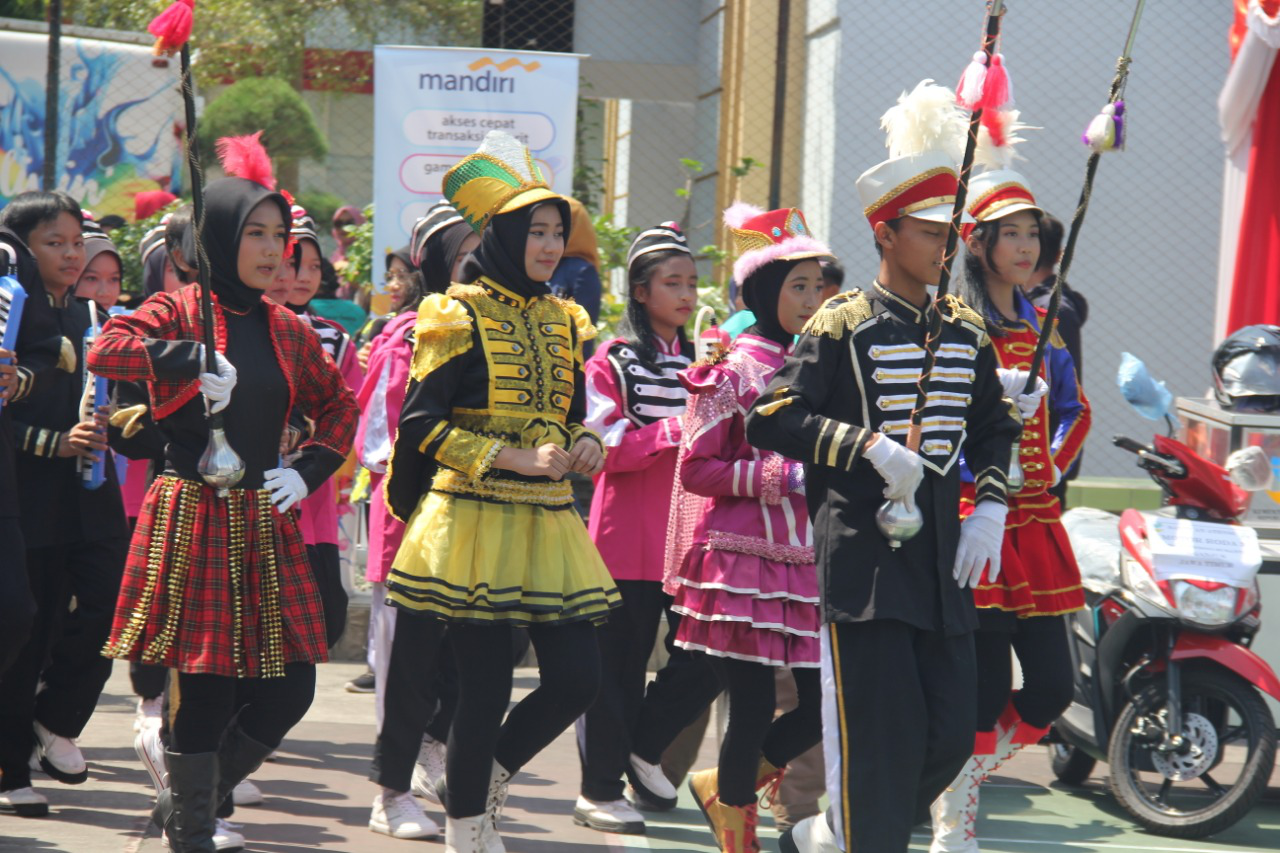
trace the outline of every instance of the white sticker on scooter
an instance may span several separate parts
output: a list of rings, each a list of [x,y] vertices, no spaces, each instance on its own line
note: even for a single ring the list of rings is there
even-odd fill
[[[1243,588],[1251,587],[1261,565],[1262,559],[1256,532],[1251,527],[1160,517],[1148,517],[1149,545],[1152,557],[1154,574],[1157,580],[1190,579],[1221,583]]]

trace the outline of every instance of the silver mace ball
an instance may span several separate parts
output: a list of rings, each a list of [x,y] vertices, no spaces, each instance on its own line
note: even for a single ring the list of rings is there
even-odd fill
[[[887,500],[879,508],[875,516],[877,527],[887,540],[890,547],[896,549],[919,533],[923,526],[923,516],[917,505],[898,500]]]
[[[218,490],[218,497],[226,497],[228,491],[241,480],[245,472],[244,462],[233,449],[226,438],[224,429],[220,427],[211,428],[209,442],[198,464],[198,471],[206,483]]]
[[[1022,490],[1026,483],[1025,473],[1020,461],[1020,442],[1016,441],[1012,444],[1011,453],[1011,459],[1007,477],[1007,489],[1009,494],[1016,494]]]

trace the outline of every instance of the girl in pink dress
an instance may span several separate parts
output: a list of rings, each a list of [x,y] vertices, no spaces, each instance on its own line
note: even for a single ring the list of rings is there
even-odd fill
[[[672,637],[677,618],[670,609],[671,596],[662,590],[667,524],[687,393],[677,376],[690,365],[693,348],[682,329],[697,302],[697,268],[677,223],[667,222],[641,232],[628,252],[629,295],[623,337],[605,343],[584,366],[588,409],[585,425],[601,436],[608,449],[604,470],[596,479],[588,529],[622,596],[622,605],[599,630],[603,678],[597,701],[579,721],[578,733],[583,776],[574,822],[605,832],[644,833],[644,818],[624,798],[623,773],[631,780],[639,805],[652,811],[675,808],[678,794],[658,765],[667,746],[704,710],[721,690],[715,674],[701,656],[670,646],[671,659],[646,690],[646,669],[660,621],[666,616]]]
[[[709,655],[729,692],[729,720],[717,767],[693,774],[688,784],[724,851],[756,851],[756,791],[777,781],[786,763],[821,741],[818,588],[802,463],[751,447],[745,439],[744,416],[784,361],[795,336],[819,307],[823,282],[819,260],[832,258],[829,250],[810,235],[801,213],[795,209],[767,212],[739,203],[724,214],[740,253],[733,271],[757,322],[738,336],[725,356],[692,366],[680,376],[691,396],[684,422],[678,498],[672,517],[674,611],[682,615],[676,645]],[[774,720],[776,667],[792,668],[797,686],[799,706]]]

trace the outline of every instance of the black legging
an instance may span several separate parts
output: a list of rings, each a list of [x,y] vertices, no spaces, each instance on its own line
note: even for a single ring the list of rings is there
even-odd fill
[[[1013,697],[1014,708],[1023,720],[1038,728],[1048,727],[1069,706],[1073,693],[1073,675],[1064,616],[1038,616],[1019,619],[1008,614],[980,611],[980,628],[974,635],[978,677],[978,732],[991,732],[1009,702],[1012,688],[1012,665],[1010,650],[1016,653],[1022,669],[1023,686]]]
[[[314,664],[292,663],[284,665],[284,677],[245,679],[217,675],[177,673],[178,706],[174,716],[169,747],[173,752],[188,754],[216,752],[226,728],[238,714],[238,725],[248,737],[267,747],[277,748],[288,732],[305,714],[314,699],[316,672]]]
[[[796,682],[798,703],[796,708],[774,719],[776,705],[774,668],[763,664],[713,656],[712,660],[728,690],[729,703],[727,728],[721,748],[718,767],[719,798],[724,804],[743,807],[756,801],[755,781],[761,756],[779,769],[821,741],[821,684],[819,670],[815,668],[796,668],[792,670]]]
[[[452,624],[449,629],[458,674],[459,694],[447,750],[448,816],[459,818],[484,813],[493,760],[513,775],[560,734],[594,702],[600,680],[600,659],[595,626],[585,621],[559,625],[530,627],[527,631],[538,658],[540,684],[504,717],[511,695],[513,663],[512,627],[503,625]]]

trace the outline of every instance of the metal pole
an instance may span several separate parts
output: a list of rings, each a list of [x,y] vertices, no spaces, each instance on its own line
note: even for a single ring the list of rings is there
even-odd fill
[[[1033,357],[1024,394],[1033,391],[1060,308],[1062,293],[1074,257],[1077,241],[1088,207],[1101,152],[1093,151],[1087,161],[1085,179],[1063,252],[1058,275],[1055,280]],[[1139,24],[1145,5],[1145,0],[1138,0],[1131,23],[1124,51],[1117,61],[1117,69],[1109,91],[1108,102],[1115,102],[1124,86],[1131,62],[1131,55]]]
[[[61,33],[62,0],[49,0],[47,11],[48,35],[44,137],[44,157],[42,175],[42,190],[51,191],[57,189],[58,171],[58,147],[60,108]]]
[[[785,137],[786,97],[788,77],[788,64],[790,0],[779,0],[778,13],[775,82],[770,163],[770,176],[768,209],[778,209],[781,205],[781,191],[783,158]]]

